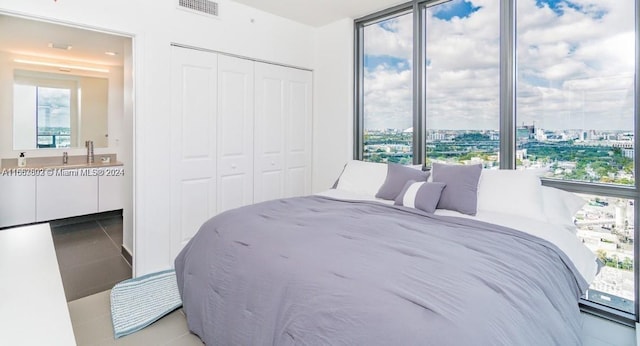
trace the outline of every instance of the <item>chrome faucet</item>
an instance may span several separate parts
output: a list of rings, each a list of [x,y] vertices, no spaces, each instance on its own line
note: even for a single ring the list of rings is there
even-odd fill
[[[93,142],[94,141],[88,140],[86,141],[85,142],[85,146],[87,149],[87,163],[94,163],[94,146]]]
[[[63,156],[62,159],[64,165],[68,164],[68,152],[64,151],[66,152],[63,152]]]

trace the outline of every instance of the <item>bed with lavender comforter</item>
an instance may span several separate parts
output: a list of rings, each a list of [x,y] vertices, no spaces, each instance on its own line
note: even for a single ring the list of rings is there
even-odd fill
[[[550,242],[516,230],[473,220],[422,213],[418,210],[384,205],[373,202],[344,201],[318,196],[306,196],[265,202],[225,212],[207,221],[177,257],[175,263],[178,283],[189,328],[207,344],[221,345],[580,345],[581,318],[577,301],[588,285],[568,257]]]

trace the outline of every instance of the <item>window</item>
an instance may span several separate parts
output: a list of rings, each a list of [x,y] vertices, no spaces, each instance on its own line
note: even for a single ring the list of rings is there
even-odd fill
[[[635,206],[640,200],[640,189],[636,181],[637,159],[635,154],[638,83],[637,21],[639,0],[513,0],[491,1],[469,0],[415,0],[411,3],[356,20],[356,156],[367,160],[424,163],[429,166],[430,161],[469,163],[482,162],[486,168],[498,166],[505,169],[537,169],[543,176],[543,184],[576,192],[588,202],[576,216],[577,235],[605,265],[582,300],[582,307],[631,325],[637,320],[638,268],[634,240],[639,231],[635,219]]]
[[[72,148],[72,128],[77,130],[78,122],[78,84],[75,80],[52,79],[40,77],[36,73],[16,70],[14,78],[14,94],[13,100],[14,112],[13,116],[14,122],[14,148],[19,149],[54,148]]]
[[[488,2],[483,6],[477,6],[470,2],[456,0],[425,7],[426,36],[425,51],[425,99],[426,127],[425,146],[426,160],[452,162],[481,162],[488,166],[498,166],[499,139],[500,47],[500,34],[499,27],[500,5],[498,1]]]
[[[37,98],[37,148],[66,148],[70,147],[71,121],[71,90],[60,88],[35,87]]]
[[[517,101],[517,166],[546,170],[549,178],[626,185],[634,185],[634,138],[635,10],[633,1],[598,1],[588,5],[565,1],[518,0],[516,37],[517,53]]]
[[[596,253],[603,266],[584,297],[591,301],[633,314],[635,297],[633,268],[634,262],[633,240],[634,236],[634,201],[629,199],[609,196],[581,195],[588,203],[575,215],[575,222],[578,236],[589,249]]]
[[[363,125],[364,130],[363,147],[363,159],[367,161],[382,162],[392,162],[410,164],[413,159],[412,145],[413,141],[413,99],[412,86],[413,20],[412,13],[406,13],[369,24],[363,28],[364,48],[363,104],[364,108]]]
[[[517,121],[516,140],[516,167],[543,170],[547,177],[555,179],[632,186],[635,182],[634,170],[635,42],[635,10],[633,1],[601,1],[586,5],[566,1],[532,0],[518,0],[516,10],[517,81],[516,114]],[[577,224],[582,241],[606,264],[585,296],[588,300],[629,313],[634,314],[633,243],[634,235],[633,200],[590,195],[588,204],[578,215]],[[616,190],[603,188],[604,193]]]
[[[107,78],[15,69],[13,79],[13,149],[17,151],[31,150],[41,148],[82,148],[86,140],[93,140],[96,147],[108,147],[109,83]]]

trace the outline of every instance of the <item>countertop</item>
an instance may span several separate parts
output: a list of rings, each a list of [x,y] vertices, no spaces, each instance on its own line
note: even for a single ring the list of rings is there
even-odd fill
[[[88,163],[85,155],[68,156],[68,164],[62,164],[62,156],[56,157],[28,157],[26,160],[26,166],[20,167],[19,168],[17,159],[2,159],[0,163],[0,169],[4,170],[11,169],[73,169],[92,168],[115,167],[124,165],[121,161],[117,161],[116,154],[100,154],[98,155],[94,155],[94,163]],[[102,157],[109,158],[109,162],[102,162]]]

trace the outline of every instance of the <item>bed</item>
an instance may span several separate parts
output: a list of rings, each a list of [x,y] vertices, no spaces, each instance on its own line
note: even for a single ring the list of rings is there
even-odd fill
[[[335,188],[316,195],[268,201],[224,212],[207,221],[174,261],[179,287],[189,328],[207,344],[240,345],[570,345],[581,344],[581,319],[578,301],[598,271],[596,257],[576,238],[569,216],[582,204],[574,195],[541,187],[539,179],[532,174],[481,171],[462,166],[443,165],[426,174],[418,169],[413,173],[402,167],[354,161],[348,163]]]

